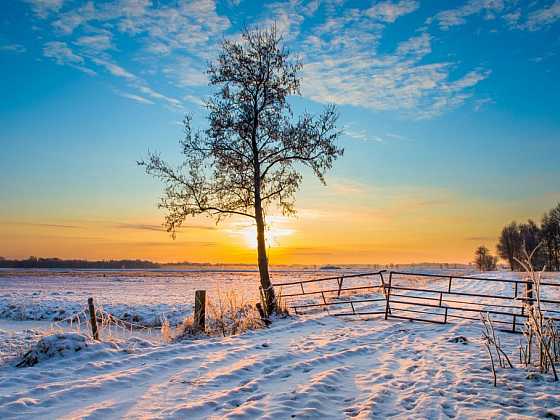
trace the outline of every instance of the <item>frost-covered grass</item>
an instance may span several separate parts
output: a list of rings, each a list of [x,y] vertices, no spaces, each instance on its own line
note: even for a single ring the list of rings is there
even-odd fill
[[[481,344],[481,323],[465,320],[445,325],[382,319],[378,316],[366,319],[332,317],[323,311],[312,315],[276,320],[270,328],[251,330],[239,335],[164,343],[132,337],[115,338],[109,343],[97,343],[85,338],[85,346],[78,351],[67,351],[75,343],[66,336],[54,340],[53,349],[64,348],[61,352],[42,359],[34,367],[18,368],[11,364],[0,367],[0,418],[82,418],[253,418],[263,416],[270,418],[313,417],[336,418],[352,417],[361,418],[554,418],[560,415],[560,385],[548,375],[518,367],[514,369],[498,369],[498,382],[495,388],[486,350]],[[513,355],[519,346],[519,335],[500,333],[501,346]],[[472,285],[472,289],[487,293],[492,289]],[[299,274],[285,274],[286,280],[301,278]],[[496,277],[511,277],[511,273],[491,273]],[[491,290],[499,294],[506,290]]]
[[[148,326],[161,326],[162,316],[169,321],[171,325],[177,325],[191,314],[195,289],[207,289],[209,300],[234,289],[238,297],[249,304],[258,301],[258,272],[222,271],[57,271],[0,271],[0,319],[60,321],[78,313],[85,309],[88,297],[93,297],[98,307],[120,319]],[[284,271],[273,273],[273,278],[277,281],[324,276],[329,272],[308,271],[304,272]]]

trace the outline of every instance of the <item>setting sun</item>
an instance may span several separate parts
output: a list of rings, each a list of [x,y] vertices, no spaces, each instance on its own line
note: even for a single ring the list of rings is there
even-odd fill
[[[265,231],[265,240],[268,247],[278,247],[285,245],[283,239],[284,238],[291,236],[295,233],[295,230],[286,226],[287,218],[279,216],[271,216],[268,218],[269,224]],[[254,224],[243,224],[233,231],[236,236],[240,236],[243,240],[243,245],[251,249],[257,248],[256,227]]]

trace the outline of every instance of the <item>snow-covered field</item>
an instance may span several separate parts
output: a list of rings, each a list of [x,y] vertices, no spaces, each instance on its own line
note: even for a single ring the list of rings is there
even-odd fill
[[[269,328],[225,338],[209,338],[168,344],[139,332],[96,343],[73,332],[48,337],[54,354],[43,354],[35,367],[15,368],[16,359],[8,359],[0,368],[0,418],[223,418],[298,418],[313,417],[336,418],[354,417],[359,418],[557,418],[560,414],[560,387],[549,375],[529,374],[522,368],[498,369],[498,387],[494,388],[487,355],[480,345],[480,327],[478,322],[459,320],[452,324],[440,325],[372,317],[365,319],[335,317],[320,313],[278,320]],[[41,337],[41,329],[51,321],[82,310],[87,297],[92,296],[105,308],[117,314],[133,313],[146,323],[165,312],[178,318],[190,312],[195,289],[208,289],[211,296],[234,289],[250,300],[256,297],[257,274],[243,272],[155,273],[32,273],[0,274],[0,340],[21,344],[25,338],[29,346]],[[281,272],[273,274],[276,282],[326,276],[325,272]],[[503,345],[515,359],[520,335],[501,333]],[[512,278],[512,273],[493,273],[494,277]],[[455,342],[457,337],[466,337],[467,343]]]

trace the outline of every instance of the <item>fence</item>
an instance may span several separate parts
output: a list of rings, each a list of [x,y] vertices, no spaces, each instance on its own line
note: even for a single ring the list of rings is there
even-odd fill
[[[374,293],[384,289],[384,279],[383,275],[387,271],[385,270],[375,272],[345,275],[307,280],[296,281],[281,283],[274,283],[273,286],[280,289],[278,297],[291,303],[289,306],[296,314],[305,313],[306,309],[321,308],[330,312],[331,306],[349,306],[353,312],[347,313],[335,313],[336,316],[351,315],[358,315],[356,305],[385,301],[385,297],[381,298],[365,298],[349,300],[340,300],[341,295],[355,294],[362,293],[369,291]],[[320,302],[307,303],[303,298],[311,296],[320,297]],[[385,311],[375,311],[375,314],[381,314]],[[326,288],[319,288],[325,284]],[[348,285],[346,288],[344,282]]]
[[[310,310],[321,308],[330,312],[333,308],[344,307],[346,311],[336,311],[332,315],[341,316],[366,315],[384,315],[385,319],[393,318],[415,320],[443,324],[448,323],[452,319],[463,319],[478,320],[481,312],[491,314],[494,322],[513,332],[520,332],[520,326],[527,317],[525,303],[531,303],[536,300],[532,295],[531,290],[532,282],[525,280],[488,278],[390,271],[383,271],[372,273],[358,274],[276,284],[273,286],[283,288],[279,295],[284,299],[296,302],[290,306],[296,314],[306,313]],[[546,317],[560,322],[560,283],[541,281],[542,296],[540,301]],[[380,283],[344,286],[351,279],[370,279],[373,275]],[[321,300],[313,302],[301,302],[306,296],[319,296]],[[357,299],[349,299],[344,295],[362,293]],[[338,287],[322,288],[320,284],[332,284],[333,280]],[[364,295],[367,290],[382,296],[375,297]],[[283,293],[285,287],[301,289]]]

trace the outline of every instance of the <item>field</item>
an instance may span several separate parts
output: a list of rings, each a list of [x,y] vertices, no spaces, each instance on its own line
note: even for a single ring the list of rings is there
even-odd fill
[[[270,328],[252,331],[233,337],[214,337],[169,344],[164,342],[156,328],[116,334],[100,343],[85,340],[59,321],[81,312],[90,296],[107,311],[145,327],[158,327],[163,316],[174,323],[190,314],[195,289],[207,289],[211,300],[233,288],[248,302],[257,301],[257,273],[237,271],[162,272],[158,271],[128,272],[6,272],[0,273],[0,330],[3,356],[0,371],[0,418],[115,418],[234,418],[238,417],[295,418],[315,417],[332,418],[356,417],[439,418],[557,418],[560,414],[560,387],[551,377],[521,368],[498,370],[498,386],[494,388],[488,357],[480,342],[480,323],[462,319],[446,326],[381,318],[333,317],[322,311],[275,321]],[[45,358],[33,367],[15,368],[16,352],[22,352],[47,332],[53,322],[58,322],[59,337],[52,338],[64,350]],[[272,273],[275,282],[316,278],[333,273],[306,271],[283,271]],[[515,357],[520,336],[504,333],[499,336],[508,352]],[[490,276],[511,278],[519,275],[499,272]],[[548,280],[559,281],[559,275],[547,274]]]

